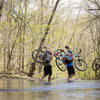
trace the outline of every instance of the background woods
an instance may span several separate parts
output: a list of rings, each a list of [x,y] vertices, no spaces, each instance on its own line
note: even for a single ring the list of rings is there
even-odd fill
[[[58,0],[0,0],[0,72],[5,74],[6,73],[17,74],[22,75],[22,74],[26,75],[29,71],[32,64],[33,60],[31,55],[33,50],[39,47],[41,39],[42,39],[45,33],[47,28],[49,28],[48,34],[47,34],[44,45],[50,47],[53,53],[56,49],[60,48],[64,48],[66,44],[70,46],[74,53],[78,52],[80,48],[81,49],[82,49],[81,57],[85,59],[88,65],[88,70],[84,72],[80,72],[76,70],[76,78],[96,78],[100,79],[100,69],[96,72],[92,72],[92,65],[93,61],[96,57],[100,57],[100,0],[59,0],[59,3],[56,9],[55,15],[53,17],[52,23],[51,23],[47,26],[56,2]],[[53,66],[53,78],[65,78],[66,74],[62,72],[58,69],[57,68],[54,61],[54,57],[52,62]],[[41,65],[37,63],[36,65],[36,69],[33,76],[35,78],[39,78],[41,75],[43,71],[42,72],[42,67]]]

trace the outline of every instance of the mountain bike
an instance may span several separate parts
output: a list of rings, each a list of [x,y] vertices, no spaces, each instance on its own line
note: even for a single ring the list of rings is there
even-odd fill
[[[100,58],[95,58],[93,62],[92,67],[93,71],[98,71],[100,68]]]
[[[47,60],[49,60],[50,62],[51,58],[50,55],[46,55],[46,53],[49,53],[45,51],[49,51],[49,48],[48,48],[44,46],[42,49],[37,49],[33,50],[32,55],[32,57],[35,61],[39,63],[43,63]]]
[[[64,72],[65,71],[67,70],[66,64],[64,63],[64,59],[65,59],[67,54],[66,53],[65,51],[61,49],[57,49],[56,51],[55,49],[54,56],[56,57],[55,61],[57,66],[60,70]],[[73,60],[74,64],[75,68],[76,68],[80,71],[87,71],[85,70],[89,67],[87,67],[87,62],[86,64],[85,60],[81,59],[80,57],[81,49],[80,52],[74,55],[74,62]]]

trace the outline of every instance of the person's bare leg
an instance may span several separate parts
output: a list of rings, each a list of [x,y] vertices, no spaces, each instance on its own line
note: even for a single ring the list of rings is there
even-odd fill
[[[48,75],[48,82],[51,82],[51,75]]]
[[[69,80],[75,75],[73,74],[72,74],[68,76],[68,80]]]
[[[48,75],[43,75],[43,78],[42,76],[41,81],[43,81],[43,79]]]

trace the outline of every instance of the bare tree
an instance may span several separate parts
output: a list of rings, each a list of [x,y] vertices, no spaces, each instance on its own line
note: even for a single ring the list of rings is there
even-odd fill
[[[58,5],[60,0],[57,0],[51,15],[48,24],[47,24],[46,30],[45,30],[45,33],[44,33],[43,37],[40,42],[39,49],[41,49],[44,44],[44,43],[47,36],[50,28],[49,27],[50,24],[50,25],[53,19],[54,15],[56,11],[56,9]],[[41,8],[43,6],[43,1],[41,1]],[[36,65],[35,63],[37,63],[34,61],[34,64],[35,66],[32,67],[35,68]],[[42,20],[42,15],[41,15],[41,20]],[[32,68],[30,68],[30,73]],[[31,76],[29,75],[29,76]],[[41,14],[42,14],[42,13]],[[34,71],[34,70],[33,70]]]
[[[1,19],[3,6],[4,0],[0,1],[0,19]]]
[[[93,34],[97,35],[96,36],[96,40],[93,40],[94,43],[97,43],[96,47],[97,45],[96,49],[98,57],[100,57],[100,0],[88,0],[87,10],[92,16],[95,20],[96,32],[94,33],[92,33],[92,37],[93,39]],[[99,72],[95,72],[96,77],[100,79],[100,69]],[[90,28],[91,33],[92,31],[91,26]]]

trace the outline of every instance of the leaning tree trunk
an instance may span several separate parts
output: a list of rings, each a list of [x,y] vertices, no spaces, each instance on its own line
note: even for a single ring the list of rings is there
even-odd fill
[[[48,23],[44,34],[43,37],[40,42],[39,48],[40,50],[43,46],[46,38],[50,29],[50,27],[48,26],[50,26],[53,19],[55,13],[60,0],[57,0],[53,10],[50,18]],[[34,61],[34,63],[37,63],[35,61]],[[37,64],[35,64],[33,64],[35,65]],[[42,1],[42,3],[43,3],[43,2]],[[35,66],[34,67],[35,69]],[[31,68],[30,67],[30,69],[31,69]]]
[[[53,10],[51,16],[47,25],[47,27],[43,37],[40,42],[39,49],[41,49],[44,44],[46,38],[50,29],[50,27],[48,26],[50,26],[53,19],[54,15],[56,11],[56,9],[58,5],[60,0],[57,0]]]
[[[3,6],[3,1],[5,0],[1,0],[0,3],[0,19],[1,19]]]
[[[42,27],[43,22],[42,24],[43,20],[43,0],[41,0],[41,8],[40,6],[41,11],[40,14],[41,12],[40,17],[40,25],[41,23],[40,34],[44,33],[43,32]],[[41,73],[42,69],[41,63],[39,66],[39,73]]]

